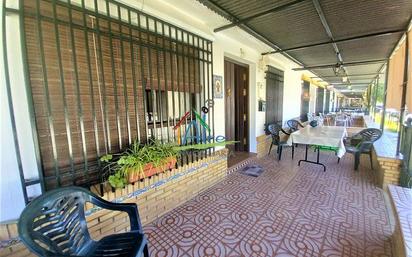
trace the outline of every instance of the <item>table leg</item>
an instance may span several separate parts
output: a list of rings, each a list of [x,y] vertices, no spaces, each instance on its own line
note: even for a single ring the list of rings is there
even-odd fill
[[[305,159],[303,160],[299,160],[298,162],[298,166],[300,166],[301,162],[305,162],[319,165],[323,167],[323,171],[325,172],[326,170],[326,166],[322,163],[320,161],[320,148],[319,146],[315,146],[317,147],[317,158],[316,162],[308,160],[308,145],[305,145]]]

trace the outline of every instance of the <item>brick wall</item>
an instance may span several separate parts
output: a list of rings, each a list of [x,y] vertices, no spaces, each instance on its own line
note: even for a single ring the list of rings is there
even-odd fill
[[[373,162],[378,164],[379,169],[377,169],[378,174],[378,180],[379,186],[386,190],[388,185],[390,184],[399,185],[400,181],[400,177],[402,164],[402,160],[390,158],[386,158],[380,157],[375,155],[376,160]]]
[[[125,188],[110,192],[105,193],[103,198],[110,201],[116,200],[122,202],[135,203],[138,205],[139,213],[143,225],[147,224],[171,210],[189,200],[204,190],[223,179],[227,173],[227,148],[217,152],[212,156],[196,162],[191,163],[182,167],[146,179],[133,185],[129,185]],[[87,205],[87,218],[89,230],[93,239],[97,239],[110,234],[126,231],[130,228],[127,214],[125,213],[106,210],[101,210],[91,205]],[[17,225],[14,223],[0,225],[0,257],[7,256],[33,256],[18,239]]]
[[[270,135],[264,135],[266,134],[259,136],[256,138],[257,144],[257,158],[261,158],[267,155],[272,141],[272,139]]]
[[[261,158],[268,155],[269,150],[272,142],[272,138],[271,135],[261,135],[256,138],[257,144],[257,158]],[[288,139],[288,135],[281,133],[280,136],[281,141],[285,141]],[[275,144],[272,148],[271,154],[277,153],[276,152],[277,147]]]

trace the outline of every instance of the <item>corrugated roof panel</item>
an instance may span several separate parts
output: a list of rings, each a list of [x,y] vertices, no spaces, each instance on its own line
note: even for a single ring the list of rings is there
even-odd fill
[[[335,40],[392,30],[401,30],[406,28],[412,16],[412,0],[318,0]],[[291,6],[284,10],[251,20],[246,25],[282,49],[330,41],[327,35],[312,1],[308,0]],[[401,33],[337,43],[337,45],[345,63],[388,58],[401,36]],[[197,0],[201,2],[208,2],[210,7],[216,4],[239,19],[247,17],[274,7],[289,3],[294,0]],[[289,55],[307,66],[312,66],[337,63],[338,59],[331,44],[287,52]],[[374,76],[359,78],[351,77],[350,74],[377,73],[384,63],[373,64],[352,66],[345,66],[350,80],[372,81]],[[312,70],[320,77],[334,75],[332,68]],[[324,78],[328,82],[335,82],[341,79],[336,77]]]
[[[283,5],[287,4],[295,0],[234,0],[230,1],[226,0],[216,0],[213,2],[228,11],[233,15],[237,16],[240,19],[245,18],[258,13]]]
[[[351,78],[350,79],[351,83],[355,83],[353,84],[359,83],[363,83],[370,84],[373,78],[374,77],[367,79],[358,79],[354,77],[353,77]]]
[[[350,81],[354,81],[369,82],[376,78],[377,74],[370,76],[361,76],[363,77],[357,76],[349,76]]]
[[[247,23],[249,25],[258,32],[264,35],[270,40],[276,43],[280,48],[286,48],[298,46],[309,43],[315,43],[322,42],[329,39],[324,29],[313,5],[311,1],[306,1],[292,6],[282,11],[269,15],[255,19]]]
[[[383,36],[367,38],[358,40],[339,43],[338,44],[339,49],[345,62],[359,61],[362,60],[383,59],[387,58],[390,54],[394,47],[397,43],[402,35],[402,33],[396,33],[392,34]]]
[[[324,69],[312,69],[313,72],[319,76],[333,76],[336,74],[334,73],[332,68],[326,68]]]
[[[324,45],[320,46],[309,48],[294,51],[288,52],[290,55],[298,59],[307,66],[316,65],[329,64],[333,64],[337,62],[337,58],[334,51],[332,46],[330,45]]]
[[[368,33],[377,32],[393,29],[403,29],[407,26],[412,14],[412,0],[325,0],[321,0],[320,3],[333,34],[336,39],[342,38],[350,36],[355,36]]]
[[[347,66],[346,69],[349,75],[352,74],[365,74],[374,73],[378,73],[383,64],[384,63],[379,63],[381,64],[373,64],[363,65],[351,66]]]

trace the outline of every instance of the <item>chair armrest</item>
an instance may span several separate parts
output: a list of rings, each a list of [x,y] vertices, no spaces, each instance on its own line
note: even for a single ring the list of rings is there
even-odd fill
[[[346,144],[350,144],[351,142],[351,137],[345,137],[343,138],[343,142],[346,146]]]
[[[290,135],[291,133],[292,132],[287,132],[282,128],[281,127],[281,132],[287,135]]]
[[[126,212],[128,214],[130,222],[130,226],[132,231],[138,231],[142,232],[142,227],[138,211],[137,205],[133,203],[116,203],[110,202],[98,197],[92,197],[91,200],[92,203],[99,207],[110,210]]]

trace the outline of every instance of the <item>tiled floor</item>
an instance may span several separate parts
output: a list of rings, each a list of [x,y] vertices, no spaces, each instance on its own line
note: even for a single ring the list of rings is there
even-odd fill
[[[359,173],[353,171],[353,158],[347,154],[338,165],[332,153],[322,153],[321,159],[327,166],[327,171],[323,172],[319,166],[303,163],[301,167],[297,167],[297,160],[303,157],[303,147],[299,147],[294,161],[290,160],[290,153],[285,153],[285,157],[280,163],[272,156],[255,161],[267,170],[256,178],[233,172],[223,181],[145,227],[145,231],[149,239],[151,256],[306,256],[391,256],[392,243],[390,237],[392,232],[382,191],[374,186],[373,171],[369,170],[368,160],[363,158]]]
[[[245,152],[231,151],[229,156],[228,157],[228,166],[229,168],[234,166],[240,163],[249,158],[254,157],[257,155],[254,153]]]

